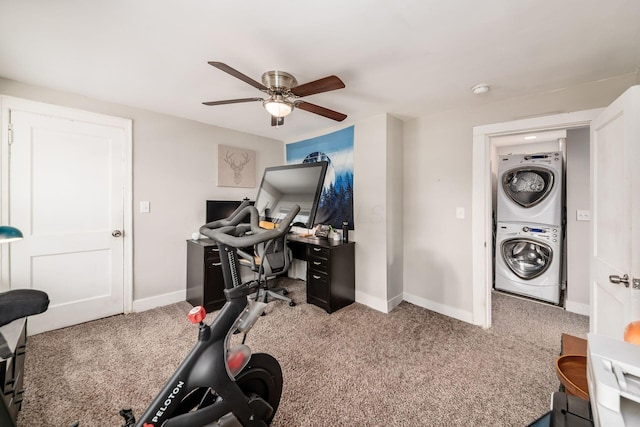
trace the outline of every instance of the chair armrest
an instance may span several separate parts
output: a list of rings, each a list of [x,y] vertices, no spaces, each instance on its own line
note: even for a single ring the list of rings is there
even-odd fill
[[[239,262],[242,266],[243,265],[250,267],[253,271],[257,269],[259,264],[260,263],[256,262],[256,257],[252,254],[250,254],[240,249],[237,249],[237,253],[240,257]]]

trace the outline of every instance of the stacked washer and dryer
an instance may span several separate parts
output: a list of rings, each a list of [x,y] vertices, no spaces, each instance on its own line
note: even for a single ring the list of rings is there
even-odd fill
[[[495,255],[495,289],[521,295],[560,305],[562,276],[563,228],[563,157],[561,151],[535,154],[519,154],[499,156],[497,191],[497,201]]]

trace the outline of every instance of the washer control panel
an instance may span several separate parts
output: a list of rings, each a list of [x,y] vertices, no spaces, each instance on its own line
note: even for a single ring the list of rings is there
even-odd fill
[[[519,236],[543,239],[555,243],[559,242],[561,234],[561,228],[557,226],[550,226],[534,225],[528,226],[520,224],[513,224],[503,223],[499,225],[500,231],[504,234],[512,236]]]
[[[527,235],[545,239],[550,240],[553,242],[558,242],[558,229],[555,227],[529,227],[525,226],[521,229]]]
[[[535,227],[523,226],[520,235],[524,235],[532,237],[543,238],[554,242],[558,242],[559,231],[559,227],[543,227],[537,226]]]

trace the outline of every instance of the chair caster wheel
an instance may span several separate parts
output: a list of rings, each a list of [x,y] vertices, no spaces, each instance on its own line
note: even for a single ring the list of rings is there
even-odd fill
[[[292,306],[296,306],[296,303],[292,301],[290,303],[289,301],[289,306],[294,307]]]
[[[286,296],[287,294],[288,296],[289,292],[288,290],[284,290],[283,289],[282,294]]]

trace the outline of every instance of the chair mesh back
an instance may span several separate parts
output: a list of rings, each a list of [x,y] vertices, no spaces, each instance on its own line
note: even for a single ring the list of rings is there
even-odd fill
[[[262,261],[263,275],[268,276],[281,274],[287,271],[291,258],[291,253],[286,244],[286,235],[272,242],[264,242],[257,245],[256,251],[259,257]]]

